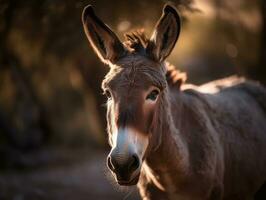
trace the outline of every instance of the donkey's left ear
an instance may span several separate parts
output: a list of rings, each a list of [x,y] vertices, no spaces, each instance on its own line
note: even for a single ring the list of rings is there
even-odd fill
[[[108,62],[114,63],[121,57],[125,54],[125,50],[123,45],[113,31],[97,17],[91,5],[88,5],[88,6],[84,8],[82,15],[82,20],[85,32],[89,42],[100,59],[105,63],[110,63]]]
[[[151,40],[147,48],[148,53],[151,53],[154,58],[159,61],[163,62],[166,58],[171,52],[175,45],[179,35],[180,31],[180,18],[175,8],[169,5],[166,5],[163,10],[163,13],[156,26],[151,38]]]

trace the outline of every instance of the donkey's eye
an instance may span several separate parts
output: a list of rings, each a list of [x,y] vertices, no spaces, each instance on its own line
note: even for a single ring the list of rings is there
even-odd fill
[[[105,94],[107,98],[111,98],[112,96],[111,97],[111,92],[109,90],[105,90],[104,93]]]
[[[155,89],[155,90],[152,91],[147,95],[146,100],[150,100],[155,101],[156,100],[158,95],[159,95],[159,91]]]

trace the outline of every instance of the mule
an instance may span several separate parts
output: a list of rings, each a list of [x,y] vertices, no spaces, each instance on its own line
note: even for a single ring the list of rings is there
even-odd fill
[[[173,49],[180,33],[180,17],[174,7],[166,5],[152,35],[149,40],[141,31],[125,34],[126,40],[123,44],[112,30],[96,16],[92,6],[88,6],[84,9],[82,17],[85,32],[90,44],[102,62],[109,66],[110,70],[102,82],[102,88],[107,97],[107,127],[111,149],[110,153],[107,158],[107,164],[118,184],[128,186],[137,184],[141,195],[144,200],[207,199],[213,200],[220,199],[253,199],[258,191],[266,198],[265,192],[266,170],[266,89],[258,83],[235,77],[217,81],[201,86],[192,86],[184,83],[185,76],[165,61]]]

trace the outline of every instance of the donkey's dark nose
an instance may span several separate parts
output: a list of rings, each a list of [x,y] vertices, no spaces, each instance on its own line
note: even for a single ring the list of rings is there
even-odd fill
[[[117,175],[117,179],[126,180],[127,180],[134,171],[139,168],[140,162],[138,156],[135,154],[127,156],[126,158],[112,153],[112,154],[108,156],[107,160],[107,164],[110,170],[111,170]]]

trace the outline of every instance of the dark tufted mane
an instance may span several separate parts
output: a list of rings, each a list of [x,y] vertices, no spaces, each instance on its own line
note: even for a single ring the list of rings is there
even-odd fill
[[[145,53],[146,49],[147,46],[150,41],[149,40],[145,34],[143,29],[140,30],[129,32],[124,35],[126,40],[125,40],[124,44],[129,51],[139,53]]]

